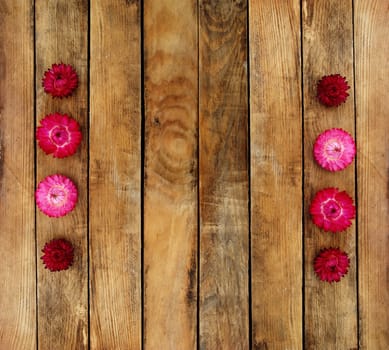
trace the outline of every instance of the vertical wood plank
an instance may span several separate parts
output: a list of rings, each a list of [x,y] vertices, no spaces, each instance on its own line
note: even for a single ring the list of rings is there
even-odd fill
[[[78,121],[82,128],[83,139],[76,154],[68,158],[58,159],[45,155],[41,149],[37,148],[37,178],[38,182],[48,175],[59,173],[71,178],[78,188],[79,196],[76,208],[64,218],[48,218],[37,209],[38,281],[38,341],[39,349],[88,349],[88,285],[87,262],[87,157],[88,149],[87,110],[88,104],[87,83],[87,62],[88,0],[61,0],[55,1],[35,0],[36,28],[36,59],[37,123],[47,114],[56,112],[69,114]],[[43,91],[42,80],[44,72],[54,63],[59,62],[70,64],[76,69],[79,77],[79,86],[71,97],[60,99],[54,99]],[[41,250],[46,242],[55,238],[64,238],[72,242],[75,248],[75,257],[73,265],[69,270],[53,273],[46,269],[41,262]]]
[[[302,142],[300,33],[300,1],[257,1],[251,0],[249,10],[250,46],[251,170],[252,280],[252,332],[254,349],[298,349],[302,347],[302,194]]]
[[[309,206],[316,192],[327,187],[336,187],[347,192],[355,199],[355,164],[353,163],[343,171],[332,173],[320,168],[313,159],[313,145],[317,136],[326,129],[337,127],[345,130],[354,136],[354,97],[353,88],[349,90],[350,95],[344,105],[331,108],[321,105],[316,98],[316,86],[318,81],[324,75],[339,73],[347,78],[349,85],[353,86],[352,1],[323,0],[315,1],[303,0],[302,6],[303,24],[304,123],[304,154],[305,230],[304,234],[305,250],[305,349],[348,349],[357,348],[357,315],[356,256],[355,223],[344,232],[335,234],[318,229],[313,223],[309,214]],[[348,275],[338,283],[329,284],[318,279],[313,271],[313,260],[320,250],[329,247],[338,247],[348,253],[351,263]]]
[[[387,100],[389,65],[388,57],[389,49],[388,37],[389,9],[389,2],[377,0],[373,1],[367,1],[355,0],[354,5],[355,42],[356,106],[357,119],[358,165],[358,199],[359,269],[360,349],[389,349],[389,260],[389,187],[389,110],[387,104]]]
[[[193,0],[174,1],[168,0],[162,2],[149,0],[144,2],[144,44],[146,117],[145,122],[145,168],[144,213],[144,349],[196,349],[197,259],[197,163],[198,91],[197,1]]]
[[[200,308],[199,312],[200,332],[200,349],[247,349],[249,345],[248,245],[249,230],[248,203],[248,136],[247,77],[247,27],[247,1],[237,1],[200,0],[199,25],[199,55],[200,59],[199,80],[199,136],[200,219]]]
[[[91,2],[91,86],[90,90],[91,108],[90,136],[90,247],[91,349],[141,349],[141,344],[141,226],[141,144],[140,71],[140,1],[129,2],[105,0]]]
[[[36,349],[36,299],[34,197],[34,103],[33,95],[34,83],[33,78],[34,74],[33,61],[34,56],[33,43],[33,1],[1,0],[0,5],[0,167],[0,254],[2,258],[0,273],[0,348],[9,350]]]

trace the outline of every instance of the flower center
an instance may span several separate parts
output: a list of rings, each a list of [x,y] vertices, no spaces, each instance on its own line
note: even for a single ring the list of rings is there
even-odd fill
[[[335,272],[337,269],[338,264],[338,260],[336,256],[332,256],[327,260],[326,265],[326,266],[331,272]]]
[[[64,187],[60,185],[56,185],[51,188],[50,189],[48,193],[48,200],[52,205],[57,207],[61,206],[66,202],[67,198],[67,194],[68,194]]]
[[[322,212],[325,217],[330,220],[336,220],[342,213],[342,208],[339,204],[338,202],[333,199],[330,199],[323,203],[322,210]]]
[[[53,82],[54,88],[59,89],[63,89],[67,84],[67,79],[65,78],[60,74],[58,74],[54,80]]]
[[[324,148],[326,155],[327,158],[331,160],[337,160],[341,158],[343,154],[344,148],[343,144],[336,139],[331,139],[326,143]]]
[[[50,132],[50,136],[49,134],[50,139],[54,145],[55,144],[58,147],[63,147],[67,145],[69,143],[70,139],[70,135],[68,130],[66,127],[58,125],[59,126],[55,126]]]
[[[337,85],[333,84],[331,85],[329,85],[327,91],[328,96],[333,97],[334,97],[338,96],[339,92]]]

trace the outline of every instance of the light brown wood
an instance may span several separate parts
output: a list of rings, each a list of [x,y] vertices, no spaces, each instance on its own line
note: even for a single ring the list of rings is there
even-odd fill
[[[200,115],[199,136],[200,224],[200,303],[199,307],[200,337],[200,349],[247,349],[249,345],[249,312],[248,277],[249,246],[248,185],[248,142],[247,138],[248,122],[247,91],[247,48],[246,43],[247,33],[246,24],[247,8],[244,2],[238,3],[231,1],[199,1],[199,55],[200,59],[199,76],[199,107]]]
[[[36,349],[36,300],[34,199],[34,110],[33,89],[34,85],[33,46],[33,1],[2,0],[0,4],[0,233],[0,252],[1,258],[0,281],[0,349],[12,350],[27,349]]]
[[[354,135],[353,51],[352,22],[352,1],[323,0],[315,1],[304,0],[302,4],[303,26],[304,120],[304,165],[305,249],[305,348],[314,350],[323,349],[356,349],[358,344],[357,329],[356,241],[355,236],[356,225],[354,221],[352,226],[344,232],[335,234],[318,229],[313,223],[309,214],[310,203],[317,191],[329,187],[336,187],[347,192],[355,199],[355,161],[343,171],[332,173],[319,167],[313,159],[313,145],[317,136],[326,129],[337,127],[345,130]],[[348,253],[351,263],[348,275],[338,283],[330,284],[319,280],[314,273],[313,260],[322,248],[338,247]],[[316,97],[316,85],[322,76],[336,73],[346,77],[351,87],[347,101],[339,107],[326,107],[320,104]]]
[[[197,49],[197,2],[193,0],[155,2],[148,0],[144,2],[144,44],[146,117],[145,122],[145,177],[144,202],[144,349],[196,349],[197,263],[197,119],[198,94],[197,77],[198,68]]]
[[[389,177],[389,112],[387,100],[389,65],[388,57],[389,51],[388,35],[389,27],[389,2],[384,0],[365,1],[357,0],[354,4],[355,44],[355,87],[357,123],[358,194],[359,276],[360,349],[389,349],[389,202],[388,195]]]
[[[140,48],[140,1],[124,2],[104,1],[91,2],[91,29],[90,96],[91,104],[90,137],[90,293],[91,316],[90,314],[91,349],[140,349],[142,340],[141,335],[142,320],[141,313],[141,149],[141,110],[140,103],[141,65]]]
[[[36,102],[37,110],[36,119],[37,123],[46,115],[54,112],[67,113],[77,120],[81,126],[83,137],[80,147],[75,155],[62,159],[57,159],[47,155],[37,147],[37,183],[50,174],[59,173],[71,178],[78,188],[79,196],[76,208],[66,216],[59,218],[48,218],[37,209],[37,244],[38,274],[38,345],[40,350],[67,349],[75,349],[79,350],[88,348],[88,289],[87,216],[88,123],[87,66],[88,0],[62,0],[55,1],[35,0],[36,32]],[[80,85],[71,97],[60,99],[54,99],[44,92],[42,85],[43,74],[54,63],[61,62],[70,64],[77,70]],[[45,269],[40,259],[42,255],[41,250],[46,242],[56,238],[64,238],[73,243],[75,250],[75,259],[72,267],[65,271],[53,273]]]
[[[298,349],[302,347],[302,192],[302,142],[300,32],[300,10],[299,1],[252,1],[250,3],[250,99],[251,181],[251,221],[252,255],[251,271],[252,277],[252,332],[254,349]]]

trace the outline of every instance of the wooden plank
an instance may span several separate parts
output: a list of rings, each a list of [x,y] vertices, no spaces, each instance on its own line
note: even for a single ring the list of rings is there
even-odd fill
[[[350,95],[345,103],[338,107],[326,107],[320,104],[316,97],[316,85],[321,76],[338,73],[347,78],[349,85],[353,86],[353,49],[352,26],[352,1],[323,0],[313,1],[304,0],[302,4],[303,36],[304,134],[304,182],[305,230],[304,234],[305,250],[305,349],[356,349],[358,344],[357,331],[357,303],[355,222],[347,231],[335,234],[318,229],[313,223],[309,214],[310,203],[317,191],[329,187],[336,187],[347,192],[355,199],[355,161],[343,171],[332,173],[319,167],[313,159],[313,145],[317,136],[326,129],[337,127],[345,130],[354,136],[354,97],[353,88],[349,90]],[[320,250],[328,247],[338,247],[348,253],[351,263],[348,275],[338,283],[321,282],[316,276],[313,269],[313,260]]]
[[[0,228],[1,232],[0,251],[2,262],[0,273],[0,348],[12,350],[25,349],[36,349],[36,277],[35,244],[34,191],[34,106],[33,89],[34,85],[33,14],[33,1],[1,0],[0,5],[0,167]]]
[[[90,85],[91,111],[90,134],[90,249],[91,349],[140,349],[142,340],[141,333],[142,322],[141,311],[141,148],[140,73],[140,1],[124,2],[115,2],[105,0],[91,3],[91,78]]]
[[[155,2],[149,0],[144,2],[144,35],[145,93],[146,114],[145,119],[145,173],[144,206],[144,343],[145,349],[196,349],[197,262],[197,169],[198,85],[197,76],[198,68],[197,49],[197,1],[193,0]]]
[[[389,349],[389,258],[388,254],[389,238],[389,203],[388,199],[389,169],[389,110],[386,103],[389,86],[387,79],[389,71],[389,63],[388,59],[389,45],[387,38],[389,27],[389,2],[377,0],[373,1],[364,1],[358,0],[354,2],[355,46],[355,86],[357,122],[358,162],[358,194],[359,276],[360,344],[360,349]]]
[[[302,349],[302,241],[302,145],[300,31],[300,1],[259,1],[251,0],[249,24],[250,32],[250,74],[251,198],[252,272],[252,332],[254,349]]]
[[[199,148],[200,152],[199,165],[200,191],[200,306],[199,314],[200,330],[200,349],[247,349],[249,345],[248,260],[249,255],[248,178],[248,155],[247,56],[247,27],[247,6],[246,2],[224,1],[201,1],[199,16],[199,55],[200,59],[199,80]]]
[[[36,59],[37,123],[46,115],[54,112],[67,113],[76,119],[81,125],[83,139],[76,154],[68,158],[60,159],[45,155],[42,150],[37,149],[37,178],[38,182],[48,175],[59,173],[71,178],[78,187],[79,196],[76,208],[69,215],[57,219],[47,217],[37,209],[37,227],[38,281],[38,341],[39,349],[88,349],[88,290],[87,245],[87,147],[88,143],[87,114],[88,103],[87,84],[87,44],[88,22],[88,0],[62,0],[54,1],[36,0],[35,4],[36,26]],[[79,86],[71,97],[60,99],[52,97],[44,92],[42,85],[43,74],[52,64],[59,62],[70,64],[76,69],[79,79]],[[72,242],[75,248],[75,257],[73,265],[69,270],[53,273],[45,269],[40,259],[44,243],[55,238],[64,238]]]

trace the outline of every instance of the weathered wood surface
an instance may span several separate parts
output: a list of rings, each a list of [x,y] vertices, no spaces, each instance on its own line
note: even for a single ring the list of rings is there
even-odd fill
[[[359,285],[360,349],[389,349],[389,191],[389,111],[387,101],[389,63],[388,59],[389,49],[388,37],[389,9],[389,1],[383,0],[368,1],[355,0],[354,5],[355,43],[355,84],[357,140],[358,147],[357,166],[358,192],[358,223]]]
[[[333,173],[323,169],[313,160],[313,145],[317,136],[327,129],[335,127],[344,129],[354,136],[355,130],[353,75],[353,42],[352,19],[352,1],[323,0],[315,1],[306,1],[302,2],[303,41],[302,46],[303,50],[304,122],[304,207],[305,229],[304,236],[305,258],[305,331],[305,348],[314,350],[319,349],[350,349],[357,348],[358,341],[357,332],[357,295],[356,272],[356,225],[354,220],[352,226],[344,232],[335,234],[321,230],[314,225],[309,214],[309,206],[316,192],[326,187],[336,187],[347,192],[355,199],[355,161],[344,170]],[[318,280],[313,270],[313,260],[323,247],[338,247],[348,253],[351,263],[348,275],[339,283],[328,284]],[[339,107],[332,108],[321,105],[316,98],[316,85],[322,76],[336,73],[346,76],[351,87],[347,101]]]
[[[35,247],[34,190],[34,94],[33,7],[33,1],[17,2],[13,0],[0,1],[0,255],[2,260],[0,270],[0,349],[34,349],[36,345],[36,270]]]
[[[88,1],[72,0],[47,1],[39,0],[35,3],[36,61],[36,124],[48,114],[56,112],[69,114],[78,121],[82,129],[83,139],[76,154],[70,157],[59,159],[45,154],[38,146],[36,153],[36,165],[37,183],[47,176],[58,173],[70,177],[77,186],[79,195],[77,205],[72,212],[62,218],[51,218],[46,216],[37,209],[36,221],[38,273],[38,302],[37,306],[38,318],[38,349],[88,349],[88,289],[87,204],[88,194],[87,190],[88,170],[88,77],[87,73]],[[62,62],[74,66],[79,76],[79,85],[74,94],[64,99],[53,98],[44,92],[42,85],[43,74],[52,64]],[[75,250],[75,258],[72,268],[59,273],[52,273],[44,267],[40,259],[43,245],[54,238],[64,238],[72,242]]]
[[[200,245],[200,285],[199,289],[200,349],[247,349],[249,345],[249,298],[248,287],[249,243],[248,176],[248,157],[247,54],[247,6],[245,2],[210,0],[212,1],[200,1],[199,24],[199,167]]]
[[[197,292],[197,142],[198,117],[197,110],[198,103],[197,12],[196,1],[192,0],[158,2],[147,0],[144,4],[144,21],[145,151],[144,218],[144,346],[149,349],[195,349],[197,340],[196,334],[197,324],[196,316]]]
[[[389,231],[387,190],[389,171],[388,108],[386,102],[388,63],[389,4],[387,0],[291,0],[182,0],[48,1],[0,0],[0,229],[2,265],[0,269],[0,349],[228,349],[389,349],[388,239]],[[331,185],[348,191],[356,200],[358,217],[345,233],[327,234],[314,226],[307,211],[315,191]],[[68,113],[80,122],[83,134],[81,146],[74,156],[60,160],[45,155],[34,142],[35,126],[47,113]],[[313,162],[312,145],[319,132],[338,126],[355,135],[358,151],[356,161],[341,173],[328,173]],[[34,185],[52,173],[62,173],[76,181],[80,196],[75,211],[57,220],[44,216],[34,205]],[[311,263],[321,248],[337,245],[351,256],[350,273],[339,283],[330,285],[317,280]],[[80,85],[73,96],[60,100],[45,94],[40,83],[45,70],[58,61],[74,65],[80,77]],[[75,244],[75,264],[68,270],[54,274],[44,269],[40,258],[44,242],[61,237]],[[336,73],[346,76],[351,87],[347,102],[337,108],[325,108],[316,100],[316,82],[324,75]]]
[[[90,74],[90,188],[89,196],[90,248],[90,349],[140,349],[142,340],[141,289],[141,128],[141,81],[140,0],[129,3],[105,0],[91,3]]]
[[[252,311],[252,332],[254,349],[299,349],[302,345],[302,193],[302,140],[300,36],[300,12],[299,1],[254,1],[250,2],[250,122],[251,158],[251,213],[252,261],[251,265]]]

